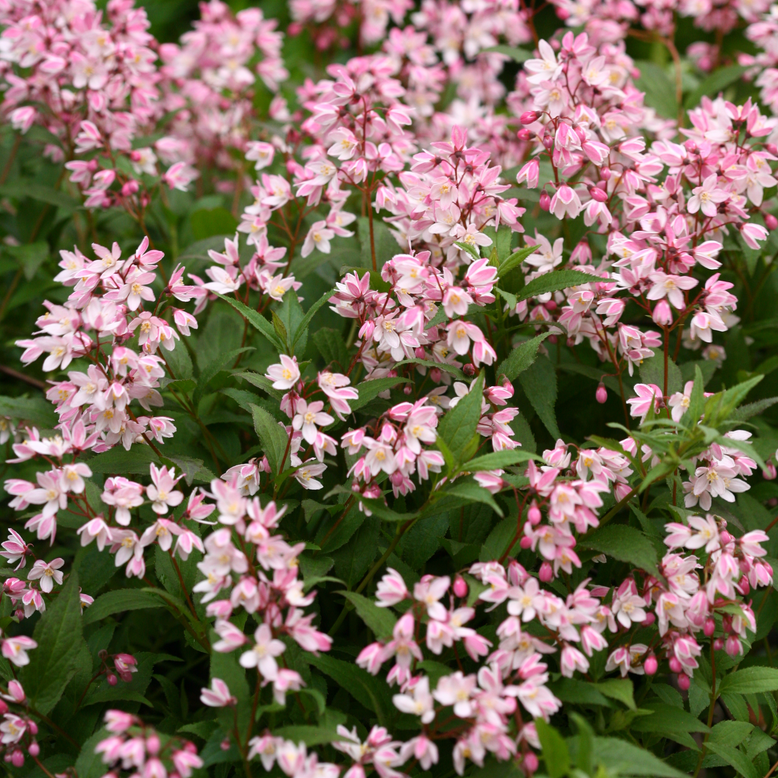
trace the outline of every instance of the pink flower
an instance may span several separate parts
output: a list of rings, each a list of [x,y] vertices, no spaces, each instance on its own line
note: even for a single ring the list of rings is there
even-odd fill
[[[224,681],[218,678],[213,678],[210,689],[205,688],[201,690],[201,701],[206,705],[212,707],[225,707],[235,705],[237,701],[230,693],[228,686]]]

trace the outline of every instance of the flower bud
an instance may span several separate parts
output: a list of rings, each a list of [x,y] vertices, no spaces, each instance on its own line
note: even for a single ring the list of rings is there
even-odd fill
[[[611,175],[611,171],[609,167],[602,167],[600,170],[600,176],[602,180],[606,182],[610,179]]]
[[[533,502],[528,512],[528,519],[530,523],[534,526],[540,522],[542,517],[541,512],[535,503]]]
[[[671,657],[669,661],[669,665],[670,669],[673,673],[680,673],[682,670],[682,666],[679,660],[675,657]]]
[[[517,138],[522,141],[529,141],[532,136],[531,132],[526,128],[521,128],[517,133]]]
[[[462,369],[464,374],[468,376],[475,376],[476,370],[474,364],[470,363],[464,365]]]
[[[647,675],[653,675],[657,672],[658,666],[657,658],[653,655],[649,655],[644,663],[644,670]]]
[[[158,753],[160,748],[160,741],[159,737],[155,733],[146,739],[146,749],[148,753],[154,755]]]
[[[454,581],[453,588],[454,593],[456,597],[461,598],[465,598],[468,593],[468,586],[465,580],[459,575],[457,575]]]
[[[713,642],[713,648],[718,651],[723,649],[725,644],[725,642],[723,638],[716,638]]]
[[[552,136],[546,135],[543,139],[543,145],[547,150],[551,150],[554,146],[554,140]]]
[[[691,680],[689,676],[685,674],[678,675],[678,685],[681,690],[686,691],[690,688]]]
[[[18,748],[13,751],[11,758],[11,761],[14,766],[18,768],[23,766],[25,761],[23,752]]]
[[[546,583],[550,582],[553,578],[553,571],[551,566],[549,562],[544,562],[541,566],[538,574],[539,578],[542,582]]]
[[[8,706],[5,701],[0,700],[0,715],[4,714],[9,710]]]
[[[40,754],[40,746],[36,741],[32,741],[28,747],[28,751],[31,756],[36,757]]]
[[[228,751],[230,748],[230,742],[229,738],[225,738],[221,743],[220,746],[223,751]]]
[[[604,404],[607,400],[607,389],[601,382],[596,389],[595,395],[597,403]]]
[[[732,542],[734,538],[728,531],[724,530],[725,531],[720,532],[720,540],[722,545],[727,545]]]
[[[747,577],[743,576],[740,581],[738,585],[738,589],[739,589],[742,595],[747,596],[750,591],[750,585]]]
[[[550,208],[551,198],[545,191],[540,194],[539,200],[539,206],[542,210],[547,212]]]
[[[116,686],[118,682],[118,679],[116,675],[110,672],[107,676],[107,682],[112,686]]]
[[[652,313],[652,320],[659,326],[666,326],[672,323],[672,310],[666,300],[660,300],[656,305]]]
[[[524,766],[527,773],[533,773],[537,771],[539,764],[539,760],[534,752],[529,751],[525,754],[524,759]]]
[[[548,300],[544,305],[545,309],[552,313],[557,310],[558,306],[555,300]]]
[[[771,231],[778,228],[778,218],[771,214],[766,214],[764,218],[766,228]]]
[[[525,536],[520,539],[520,547],[525,550],[531,548],[532,542],[532,538]]]
[[[778,472],[776,469],[776,465],[772,462],[768,462],[766,469],[762,473],[765,480],[774,480],[778,474]]]
[[[778,154],[778,147],[776,144],[770,143],[766,143],[764,149],[769,153],[774,155]]]
[[[698,149],[697,144],[693,140],[689,139],[683,144],[687,151],[691,154],[695,153]]]
[[[641,622],[641,626],[646,627],[651,626],[656,620],[656,615],[652,612],[648,612],[645,619]]]
[[[608,200],[608,196],[606,192],[602,189],[598,187],[592,186],[588,190],[591,197],[598,202],[603,203]]]
[[[538,113],[535,111],[525,111],[520,117],[520,122],[524,125],[528,125],[534,123],[538,118]]]

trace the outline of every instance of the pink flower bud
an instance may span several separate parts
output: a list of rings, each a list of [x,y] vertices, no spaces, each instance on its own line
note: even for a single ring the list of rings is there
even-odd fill
[[[532,539],[526,536],[523,536],[520,541],[520,547],[525,550],[531,548],[532,543]]]
[[[230,742],[228,738],[226,738],[221,742],[220,746],[223,751],[228,751],[230,748]]]
[[[741,644],[739,639],[737,635],[730,635],[726,641],[725,648],[726,652],[730,657],[734,657],[738,656],[741,652]]]
[[[678,675],[678,685],[681,690],[686,691],[690,688],[691,680],[689,676],[685,674]]]
[[[129,180],[122,186],[121,193],[123,197],[128,197],[136,193],[139,189],[139,185],[137,181],[133,180]]]
[[[530,751],[525,754],[524,759],[524,767],[528,774],[534,773],[537,770],[539,765],[539,761],[535,753]]]
[[[652,313],[652,318],[655,323],[660,326],[666,326],[672,323],[672,311],[669,304],[666,300],[660,300],[656,305]]]
[[[107,675],[107,682],[112,686],[116,686],[118,682],[118,679],[116,675],[112,673],[111,673]]]
[[[554,139],[550,135],[546,135],[542,141],[544,146],[547,150],[551,150],[554,146]]]
[[[597,403],[604,404],[607,400],[607,389],[601,382],[596,389],[595,395]]]
[[[538,576],[541,581],[545,583],[550,582],[553,578],[553,571],[551,566],[549,562],[545,562],[541,565]]]
[[[11,760],[13,765],[18,768],[23,766],[25,760],[23,752],[18,748],[12,753]]]
[[[766,228],[772,231],[778,228],[778,218],[771,214],[766,214],[764,218]]]
[[[539,200],[539,207],[544,211],[549,211],[550,207],[551,199],[549,195],[545,191],[541,193]]]
[[[740,581],[738,587],[742,595],[747,596],[750,591],[750,585],[747,577],[743,576]]]
[[[723,545],[727,545],[732,542],[735,538],[727,531],[725,530],[720,533],[720,540]]]
[[[528,512],[528,519],[530,523],[534,526],[540,522],[542,517],[541,512],[535,503],[533,502]]]
[[[455,596],[459,598],[465,598],[468,593],[468,586],[466,582],[462,577],[458,575],[454,580],[453,589]]]
[[[690,153],[695,153],[698,149],[697,144],[693,140],[689,139],[683,144],[686,149]]]
[[[517,138],[522,141],[529,141],[532,136],[531,132],[526,128],[521,128],[517,133]]]
[[[554,300],[550,300],[543,304],[547,311],[554,313],[553,312],[557,310],[558,306],[558,305]]]
[[[31,734],[34,736],[38,734],[38,727],[37,725],[34,721],[30,720],[28,722],[28,728]]]
[[[28,751],[31,756],[36,757],[40,754],[40,746],[36,741],[32,741],[28,747]]]
[[[716,638],[713,642],[713,646],[714,650],[721,650],[724,648],[725,642],[723,638]]]
[[[767,143],[764,148],[768,153],[773,154],[773,155],[778,154],[778,146],[775,144],[771,143]]]
[[[474,364],[470,363],[464,365],[462,369],[464,374],[468,376],[474,376],[476,371]]]
[[[682,666],[679,660],[675,657],[671,657],[669,661],[670,670],[675,673],[680,673],[682,670]]]
[[[153,755],[158,754],[160,746],[160,742],[159,738],[155,733],[146,739],[146,748],[148,752]]]
[[[767,480],[774,480],[778,474],[778,472],[776,469],[776,465],[772,462],[768,462],[765,470],[763,470],[763,477]]]
[[[602,189],[598,187],[593,186],[589,188],[589,193],[592,198],[598,202],[602,203],[608,201],[608,196],[606,192]]]
[[[651,626],[656,620],[656,615],[652,612],[648,612],[645,619],[641,622],[641,626],[646,627]]]
[[[600,170],[600,176],[603,181],[607,182],[611,176],[611,172],[610,168],[606,167],[602,167]]]
[[[523,113],[520,117],[520,122],[524,125],[528,125],[534,123],[538,118],[538,113],[535,111],[528,111]]]
[[[4,714],[9,710],[8,706],[5,702],[5,701],[0,700],[0,715]]]
[[[654,675],[657,671],[658,667],[658,663],[656,658],[654,655],[650,655],[644,662],[644,670],[647,675]]]

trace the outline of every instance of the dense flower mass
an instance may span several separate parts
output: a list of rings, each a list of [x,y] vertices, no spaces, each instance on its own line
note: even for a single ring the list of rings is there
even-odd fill
[[[778,670],[773,669],[778,439],[774,261],[778,247],[778,7],[769,2],[581,0],[300,0],[263,4],[201,2],[176,40],[132,0],[0,0],[0,319],[3,329],[0,429],[7,524],[0,594],[0,750],[11,774],[80,778],[178,778],[283,775],[293,778],[465,776],[773,775],[778,764]]]

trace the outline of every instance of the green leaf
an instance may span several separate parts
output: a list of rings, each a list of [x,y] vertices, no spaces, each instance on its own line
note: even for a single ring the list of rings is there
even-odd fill
[[[555,412],[555,404],[557,397],[557,378],[554,366],[547,357],[542,357],[536,361],[519,376],[519,381],[531,404],[538,416],[554,439],[562,438],[557,424]]]
[[[739,721],[721,721],[710,730],[709,742],[715,742],[722,745],[735,747],[743,743],[754,728],[754,725],[749,722]]]
[[[509,381],[513,382],[519,374],[531,367],[537,356],[538,350],[542,342],[549,337],[551,333],[544,333],[515,347],[508,356],[499,366],[495,372],[498,377],[503,374],[507,377]]]
[[[651,778],[687,778],[687,776],[669,765],[646,750],[614,737],[594,737],[594,763],[602,765],[614,774],[621,776],[647,776]]]
[[[482,373],[471,385],[470,391],[452,408],[442,417],[438,426],[438,435],[443,439],[456,460],[460,461],[466,448],[476,433],[476,429],[481,416],[484,377]]]
[[[469,472],[486,471],[496,469],[500,469],[518,464],[533,459],[540,459],[533,454],[516,449],[499,451],[487,454],[474,458],[463,464],[463,468]]]
[[[292,344],[293,348],[298,343],[304,332],[306,332],[314,316],[322,306],[326,304],[335,292],[334,288],[324,293],[311,307],[305,314],[303,318],[298,325],[296,330],[292,336]],[[300,348],[301,352],[305,349]]]
[[[308,339],[307,325],[303,326],[305,315],[295,291],[291,289],[284,294],[282,304],[277,314],[278,320],[282,321],[286,336],[281,338],[287,344],[289,356],[298,353],[298,356],[304,354]],[[276,324],[276,316],[274,311],[273,320]],[[295,351],[295,344],[298,345]]]
[[[593,685],[596,690],[607,697],[614,699],[622,703],[631,710],[636,710],[636,706],[634,700],[634,688],[631,679],[618,679],[614,678],[605,680]]]
[[[439,492],[440,498],[436,500],[432,508],[428,509],[423,515],[427,516],[437,514],[442,510],[446,511],[470,504],[479,503],[487,505],[501,517],[505,514],[495,501],[490,492],[473,481],[462,482],[458,480],[453,484],[444,486]]]
[[[45,429],[53,429],[57,422],[57,417],[53,410],[52,405],[42,396],[29,398],[25,397],[12,397],[2,396],[0,400],[0,415],[14,420],[30,422],[40,428]]]
[[[216,296],[226,302],[242,315],[258,331],[281,353],[285,353],[285,344],[280,340],[275,331],[272,324],[259,313],[236,299],[219,294]]]
[[[453,375],[459,379],[464,381],[464,374],[459,366],[455,364],[442,363],[431,360],[413,358],[400,361],[395,364],[395,368],[410,364],[423,366],[432,369],[437,369]]]
[[[662,117],[678,119],[678,106],[675,86],[663,68],[655,63],[647,61],[638,61],[634,64],[640,69],[640,76],[635,82],[635,86],[646,95],[644,101],[647,106],[655,109]]]
[[[537,251],[537,245],[534,244],[517,250],[503,261],[498,268],[498,278],[504,277],[512,270],[517,267],[529,256]]]
[[[664,357],[661,350],[655,348],[654,356],[643,361],[639,368],[640,377],[644,383],[653,384],[660,387],[663,392],[664,388]],[[667,388],[668,395],[683,390],[683,381],[680,369],[671,359],[668,359],[667,370],[668,375]]]
[[[731,65],[716,69],[713,73],[703,80],[697,88],[686,96],[684,104],[687,109],[691,109],[698,106],[704,96],[708,96],[712,98],[717,97],[719,93],[731,84],[737,81],[743,74],[749,70],[749,66]]]
[[[558,731],[545,722],[541,717],[535,720],[538,737],[541,745],[543,758],[545,763],[549,778],[563,778],[568,772],[570,768],[570,757],[567,744]]]
[[[84,643],[78,577],[74,569],[69,576],[66,584],[43,614],[34,631],[33,638],[39,646],[29,652],[30,663],[22,669],[21,678],[26,693],[40,713],[47,714],[55,707],[76,670],[77,657]]]
[[[95,751],[96,746],[109,735],[107,729],[101,728],[82,744],[80,753],[74,765],[78,778],[100,778],[106,773],[106,767],[102,760],[102,755]]]
[[[372,600],[354,592],[344,591],[338,593],[343,595],[354,607],[358,615],[374,634],[378,638],[391,638],[397,619],[389,609],[380,607]]]
[[[197,382],[197,387],[194,394],[194,407],[196,408],[200,400],[209,388],[211,383],[218,373],[225,369],[234,362],[239,355],[248,351],[254,351],[253,347],[243,347],[223,353],[219,353],[216,359],[208,362],[200,372]]]
[[[391,389],[401,383],[409,383],[408,379],[401,377],[386,377],[375,379],[361,383],[356,387],[359,393],[358,399],[350,402],[352,411],[361,408],[367,404],[381,393]]]
[[[252,405],[251,407],[255,430],[259,438],[273,475],[277,477],[283,469],[284,459],[288,444],[288,437],[278,422],[263,408],[257,405]]]
[[[39,241],[31,244],[23,244],[15,246],[3,246],[2,250],[15,258],[19,264],[27,281],[32,281],[41,265],[49,258],[49,247],[47,242],[43,241]]]
[[[236,377],[242,379],[266,392],[271,397],[280,401],[283,395],[281,391],[274,389],[272,385],[272,381],[263,375],[250,371],[234,372],[233,375]]]
[[[733,411],[730,416],[730,420],[740,422],[745,421],[754,416],[762,413],[769,408],[778,403],[778,397],[767,398],[743,405]]]
[[[767,667],[748,667],[725,675],[719,687],[719,693],[740,694],[753,694],[778,690],[778,669]]]
[[[321,726],[299,725],[292,725],[273,730],[273,735],[291,741],[296,744],[303,743],[310,747],[327,744],[343,739],[334,727],[330,728]]]
[[[219,207],[212,209],[202,209],[192,212],[191,219],[192,234],[198,242],[214,236],[233,236],[239,223],[226,208]]]
[[[330,677],[342,688],[366,708],[376,713],[381,724],[385,725],[393,712],[391,698],[388,688],[383,680],[371,675],[366,671],[352,663],[336,659],[321,653],[319,656],[306,656],[306,661],[311,665]]]
[[[551,292],[564,290],[580,285],[602,282],[603,279],[595,275],[575,270],[561,270],[544,274],[532,280],[516,294],[517,302]]]
[[[657,734],[683,744],[690,748],[698,748],[689,733],[696,732],[708,732],[707,726],[690,713],[680,708],[660,702],[642,703],[641,709],[651,710],[651,715],[642,716],[634,720],[631,725],[632,731]]]
[[[581,537],[579,542],[582,547],[592,549],[620,561],[628,563],[659,577],[657,562],[657,553],[651,541],[640,531],[630,526],[615,524],[601,527]]]
[[[333,365],[340,367],[341,371],[345,372],[349,365],[350,361],[344,338],[342,334],[336,330],[329,328],[321,328],[312,333],[313,342],[318,352],[323,358],[325,366]]]
[[[748,778],[759,778],[760,774],[751,760],[742,752],[733,746],[714,741],[709,740],[707,744],[708,750],[719,756],[735,769],[737,773]]]
[[[99,621],[111,615],[128,611],[164,607],[164,603],[157,597],[145,591],[132,589],[120,589],[105,593],[96,599],[93,604],[86,609],[83,620],[85,625]]]
[[[533,56],[531,51],[505,45],[497,45],[482,50],[481,53],[498,53],[509,57],[515,61],[520,63],[532,58]]]
[[[28,179],[24,179],[11,184],[11,183],[0,186],[0,195],[21,200],[26,197],[61,208],[64,213],[71,213],[75,210],[82,208],[81,202],[56,189],[35,183]]]
[[[89,466],[93,473],[104,474],[122,473],[127,474],[148,474],[150,463],[159,464],[159,458],[150,447],[143,445],[137,445],[126,451],[121,445],[95,456],[88,461]]]

